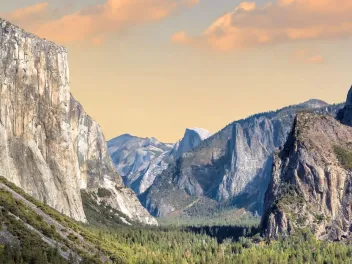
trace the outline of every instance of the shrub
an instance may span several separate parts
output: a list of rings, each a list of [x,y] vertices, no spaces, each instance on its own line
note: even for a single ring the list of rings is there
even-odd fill
[[[98,191],[97,195],[99,195],[97,196],[101,198],[110,197],[112,195],[110,191],[104,188],[99,188]]]
[[[352,168],[352,151],[351,151],[339,146],[334,146],[334,151],[337,158],[341,165],[347,170],[351,170]]]

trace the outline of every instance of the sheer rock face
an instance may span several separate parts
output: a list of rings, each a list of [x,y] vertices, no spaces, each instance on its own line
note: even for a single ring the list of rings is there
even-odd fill
[[[113,139],[108,142],[108,150],[111,156],[117,170],[122,177],[126,185],[134,190],[138,194],[143,193],[154,181],[155,177],[167,168],[170,157],[170,152],[173,148],[173,144],[166,144],[160,142],[154,138],[141,138],[128,135],[122,135]]]
[[[191,128],[186,130],[183,138],[174,145],[162,143],[154,138],[141,138],[128,135],[123,135],[113,139],[108,142],[108,150],[118,171],[123,178],[125,184],[134,190],[138,195],[142,195],[154,182],[157,177],[172,164],[176,162],[174,161],[185,153],[197,147],[200,143],[211,135],[209,131],[201,128]]]
[[[345,106],[339,113],[337,118],[344,124],[350,126],[352,126],[352,87],[351,87],[348,93],[346,102]]]
[[[67,58],[67,52],[64,48],[25,32],[5,21],[0,19],[0,152],[0,174],[16,184],[31,195],[45,202],[59,211],[79,221],[86,221],[79,189],[86,189],[97,192],[98,188],[110,189],[112,194],[107,200],[112,206],[128,215],[134,220],[139,220],[145,223],[157,223],[137,201],[134,193],[124,188],[121,178],[115,171],[111,160],[108,154],[104,137],[99,127],[84,111],[80,105],[74,100],[69,92],[69,70]]]
[[[310,100],[301,104],[284,108],[278,111],[265,114],[250,119],[245,122],[234,123],[233,127],[232,136],[229,141],[228,148],[229,165],[225,167],[225,172],[220,185],[217,189],[217,200],[221,201],[231,199],[236,203],[243,205],[248,209],[252,211],[256,211],[261,214],[265,192],[269,183],[273,161],[272,155],[276,149],[284,144],[292,126],[295,115],[301,111],[310,111],[318,113],[330,114],[335,116],[337,111],[341,106],[336,105],[330,106],[324,102],[319,100]]]
[[[343,105],[329,105],[319,100],[311,100],[301,104],[287,107],[274,112],[262,113],[233,123],[209,138],[203,141],[196,148],[180,157],[175,164],[171,164],[157,179],[154,183],[140,199],[152,215],[164,216],[188,206],[195,199],[205,197],[213,200],[220,204],[224,203],[234,205],[239,208],[244,208],[255,213],[262,213],[263,203],[266,190],[270,180],[273,159],[272,155],[276,149],[284,144],[292,126],[295,116],[299,111],[307,110],[334,115]]]
[[[341,124],[331,116],[303,113],[297,115],[292,131],[283,149],[276,154],[273,168],[272,179],[266,194],[263,217],[261,223],[266,235],[271,238],[276,238],[280,235],[287,235],[293,233],[298,228],[309,228],[319,239],[339,240],[350,235],[352,214],[351,210],[352,202],[352,183],[351,164],[346,161],[352,157],[352,128]]]
[[[178,141],[174,146],[171,152],[171,155],[176,159],[180,157],[185,153],[190,151],[200,145],[200,143],[210,137],[212,134],[208,131],[204,129],[200,128],[187,128],[183,137],[182,140]]]
[[[122,179],[116,170],[109,154],[104,136],[98,124],[91,119],[85,112],[80,104],[71,97],[71,110],[70,114],[74,149],[76,153],[81,175],[79,183],[81,189],[87,189],[88,191],[98,193],[99,189],[105,189],[109,191],[110,195],[99,198],[97,202],[101,203],[104,202],[128,216],[131,220],[147,224],[156,225],[156,221],[140,203],[135,193],[130,189],[124,186]],[[92,197],[98,197],[93,195]]]

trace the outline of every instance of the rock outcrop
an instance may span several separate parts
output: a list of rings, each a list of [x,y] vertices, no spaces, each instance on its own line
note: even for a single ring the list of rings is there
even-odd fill
[[[283,149],[275,155],[272,177],[265,199],[264,213],[262,219],[262,226],[267,237],[274,238],[294,233],[297,229],[307,228],[320,239],[339,240],[350,235],[352,213],[351,209],[352,203],[352,128],[341,124],[331,116],[308,113],[302,113],[297,115],[290,135]]]
[[[349,126],[352,126],[352,85],[350,89],[351,90],[349,90],[344,108],[339,111],[337,118],[342,123]]]
[[[80,104],[73,99],[69,91],[69,70],[66,49],[28,33],[4,20],[0,19],[0,135],[0,174],[20,187],[28,193],[67,215],[79,221],[86,221],[80,193],[81,189],[97,193],[99,189],[106,189],[111,194],[101,199],[116,209],[127,215],[133,220],[140,221],[144,223],[156,224],[156,222],[139,203],[134,193],[123,185],[121,178],[115,170],[107,149],[105,140],[100,128],[84,111]]]
[[[177,159],[183,155],[181,154],[183,154],[190,151],[198,146],[204,140],[210,137],[212,134],[208,131],[204,129],[200,128],[191,128],[189,129],[187,128],[183,137],[180,141],[177,142],[171,152],[171,155],[176,159]]]
[[[234,122],[204,141],[191,151],[184,154],[157,178],[153,184],[140,199],[144,205],[153,215],[164,216],[186,207],[191,204],[196,207],[194,200],[203,198],[210,199],[224,206],[224,204],[241,208],[261,214],[263,206],[264,197],[271,175],[272,155],[276,148],[282,146],[285,142],[292,126],[296,113],[305,110],[335,115],[344,105],[329,105],[319,100],[311,100],[301,104],[284,108],[276,111],[259,114]]]
[[[141,138],[128,135],[122,135],[113,139],[108,142],[108,150],[111,156],[117,170],[122,177],[126,185],[134,190],[138,194],[143,193],[153,183],[156,176],[168,166],[168,161],[173,145],[160,142],[154,138]]]
[[[183,138],[174,145],[160,142],[154,138],[141,138],[128,135],[122,135],[109,141],[108,144],[108,150],[118,171],[123,178],[125,184],[134,190],[138,195],[142,195],[154,182],[157,176],[167,169],[170,164],[174,164],[175,161],[185,153],[195,148],[204,140],[211,136],[210,132],[204,129],[198,128],[193,128],[191,129],[186,129]]]

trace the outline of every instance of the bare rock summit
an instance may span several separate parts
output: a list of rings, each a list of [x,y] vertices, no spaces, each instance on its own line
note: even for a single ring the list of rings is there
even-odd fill
[[[275,154],[271,181],[265,197],[264,210],[261,225],[267,237],[276,238],[292,234],[299,229],[310,230],[318,239],[335,240],[340,240],[351,236],[352,206],[352,127],[342,124],[332,116],[309,113],[299,113],[296,117],[292,130],[283,149]],[[348,123],[349,112],[344,117],[344,123]],[[349,100],[345,109],[349,111]]]

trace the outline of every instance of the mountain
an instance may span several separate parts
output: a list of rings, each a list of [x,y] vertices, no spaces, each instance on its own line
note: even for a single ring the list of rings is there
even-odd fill
[[[279,110],[254,115],[248,118],[237,121],[229,125],[211,137],[201,142],[199,146],[186,153],[159,176],[154,183],[144,194],[139,197],[141,201],[151,214],[155,216],[168,216],[178,214],[188,216],[202,214],[215,206],[225,207],[230,206],[241,208],[260,214],[262,213],[265,191],[270,180],[272,162],[272,155],[276,148],[284,144],[290,131],[296,114],[304,110],[312,110],[318,113],[325,113],[334,115],[344,106],[340,105],[330,105],[320,100],[313,99],[301,104],[287,107]]]
[[[321,239],[338,240],[344,238],[351,237],[352,201],[351,189],[352,185],[351,171],[352,167],[352,127],[346,125],[351,123],[352,87],[351,89],[345,107],[339,114],[344,125],[330,116],[311,113],[302,113],[297,115],[291,132],[282,150],[275,155],[271,182],[267,191],[265,199],[264,212],[261,225],[267,237],[276,238],[280,235],[292,234],[300,229],[308,229],[317,237]]]
[[[123,179],[125,184],[134,190],[139,195],[144,193],[153,183],[156,177],[160,174],[179,157],[184,153],[196,147],[205,139],[212,135],[207,130],[199,128],[194,128],[186,130],[183,138],[174,145],[159,142],[156,138],[141,138],[125,134],[108,141],[108,150],[117,169]]]
[[[138,194],[143,193],[153,182],[156,175],[168,165],[167,161],[167,157],[174,146],[171,144],[165,144],[160,142],[154,138],[141,138],[128,135],[123,135],[113,139],[108,142],[108,150],[111,156],[117,170],[122,177],[125,184],[133,189]]]
[[[352,85],[350,89],[351,90],[349,90],[344,108],[339,111],[337,117],[337,118],[341,123],[346,125],[348,126],[352,126]]]
[[[121,224],[117,218],[111,214],[111,210],[108,206],[95,210],[97,205],[90,202],[84,206],[89,225],[77,222],[47,206],[28,195],[24,191],[0,177],[0,202],[1,206],[0,215],[1,228],[0,233],[0,263],[13,264],[21,263],[66,264],[91,264],[114,263],[126,264],[153,263],[182,263],[186,261],[190,263],[249,263],[262,264],[271,263],[277,259],[276,263],[302,263],[306,260],[310,263],[352,263],[350,244],[344,242],[336,243],[316,240],[309,234],[305,233],[292,235],[288,238],[266,244],[253,225],[247,222],[238,222],[239,226],[235,225],[227,226],[155,227]]]
[[[113,208],[127,215],[130,219],[150,224],[156,224],[156,220],[142,207],[133,191],[124,186],[121,178],[116,171],[107,150],[105,139],[98,124],[88,116],[82,107],[71,95],[69,91],[69,69],[67,57],[67,50],[62,47],[28,33],[4,20],[0,19],[0,75],[1,85],[0,108],[0,174],[21,188],[34,197],[76,220],[85,222],[86,218],[82,203],[81,190],[85,190],[99,203],[109,204]]]
[[[210,137],[212,134],[208,131],[204,129],[200,128],[189,128],[191,129],[186,129],[185,133],[182,139],[176,143],[174,147],[171,152],[171,155],[176,159],[177,159],[182,156],[182,154],[187,152],[195,148],[204,140]]]
[[[280,234],[284,235],[291,234],[298,228],[308,228],[319,238],[325,239],[338,240],[349,235],[352,214],[351,210],[352,200],[351,191],[352,181],[350,172],[351,168],[352,146],[351,148],[352,128],[341,124],[332,117],[306,113],[297,116],[292,132],[285,145],[284,149],[276,155],[274,165],[272,180],[265,199],[265,208],[262,225],[266,232],[267,236],[277,238]]]

